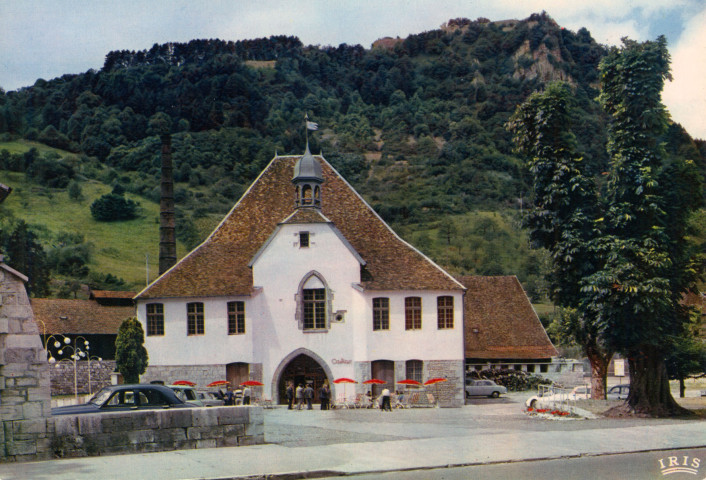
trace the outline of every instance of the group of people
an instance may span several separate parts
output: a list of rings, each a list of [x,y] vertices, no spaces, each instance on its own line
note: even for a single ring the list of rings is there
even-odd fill
[[[225,405],[251,405],[251,388],[247,386],[243,389],[236,389],[235,391],[230,387],[228,387],[226,393],[221,395]]]
[[[294,402],[296,399],[297,405],[297,410],[301,410],[305,402],[308,410],[313,410],[312,402],[314,398],[314,389],[310,383],[305,384],[300,384],[295,387],[294,382],[288,382],[286,389],[286,396],[289,410],[294,409]],[[319,390],[319,397],[321,404],[321,410],[329,410],[330,406],[330,390],[328,383],[324,383]]]
[[[307,410],[313,410],[312,402],[314,398],[314,389],[310,383],[304,384],[300,384],[295,387],[294,382],[287,382],[286,395],[289,410],[293,410],[295,399],[297,410],[301,410],[305,403]],[[330,410],[330,404],[331,393],[329,385],[325,382],[319,390],[319,397],[321,404],[321,410]],[[379,397],[381,411],[391,411],[391,393],[389,389],[384,388]],[[372,393],[368,392],[369,398]]]

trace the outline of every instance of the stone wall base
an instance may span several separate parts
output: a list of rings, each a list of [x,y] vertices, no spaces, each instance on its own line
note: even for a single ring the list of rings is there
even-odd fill
[[[51,450],[55,457],[77,457],[116,454],[140,453],[172,450],[252,445],[264,443],[264,419],[262,407],[251,406],[204,408],[179,408],[175,409],[79,415],[75,416],[69,415],[54,417],[55,434],[51,442]]]

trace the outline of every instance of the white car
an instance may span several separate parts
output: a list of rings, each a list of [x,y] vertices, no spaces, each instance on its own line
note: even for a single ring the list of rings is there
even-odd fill
[[[526,406],[532,408],[539,408],[581,399],[587,399],[591,398],[591,386],[578,386],[569,391],[563,391],[559,389],[547,389],[543,395],[534,395],[526,400]]]
[[[491,380],[481,379],[477,380],[471,379],[466,379],[465,392],[467,398],[473,396],[486,396],[492,398],[497,398],[502,394],[507,394],[507,388],[497,384]]]

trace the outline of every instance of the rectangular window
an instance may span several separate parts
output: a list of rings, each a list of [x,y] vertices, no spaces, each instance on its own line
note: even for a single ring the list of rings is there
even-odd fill
[[[326,304],[325,299],[325,289],[303,289],[303,304],[304,326],[304,330],[313,329],[326,329],[326,313],[325,308]]]
[[[204,318],[204,306],[201,302],[187,303],[187,335],[202,335],[205,333]]]
[[[146,308],[147,312],[147,327],[146,336],[164,336],[164,321],[163,304],[159,303],[155,303],[153,304],[147,304]]]
[[[373,330],[389,330],[389,298],[383,297],[373,298]]]
[[[452,296],[439,296],[437,299],[438,325],[438,329],[452,329],[454,326],[454,300]]]
[[[310,246],[309,237],[309,232],[299,232],[299,244],[300,248],[307,248]]]
[[[241,334],[245,334],[245,311],[244,302],[240,301],[236,301],[227,303],[228,311],[228,335]]]
[[[422,312],[421,297],[407,297],[405,300],[405,330],[416,330],[422,328]]]
[[[423,362],[420,360],[408,360],[406,363],[406,378],[408,379],[415,380],[421,383],[422,382],[423,366]]]

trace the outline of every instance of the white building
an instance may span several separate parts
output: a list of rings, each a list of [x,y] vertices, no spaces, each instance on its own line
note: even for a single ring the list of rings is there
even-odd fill
[[[202,385],[225,379],[235,386],[248,379],[265,383],[256,394],[283,404],[286,381],[311,382],[316,392],[327,381],[337,399],[372,390],[361,382],[374,378],[385,380],[388,388],[401,388],[395,383],[405,378],[423,382],[432,377],[447,377],[436,392],[442,405],[457,406],[463,405],[464,348],[463,302],[464,286],[425,256],[398,237],[322,156],[313,156],[308,148],[303,156],[276,156],[204,243],[200,245],[136,296],[137,315],[144,328],[150,366],[141,381],[187,379]],[[340,377],[352,378],[357,384],[344,386],[333,382]]]

